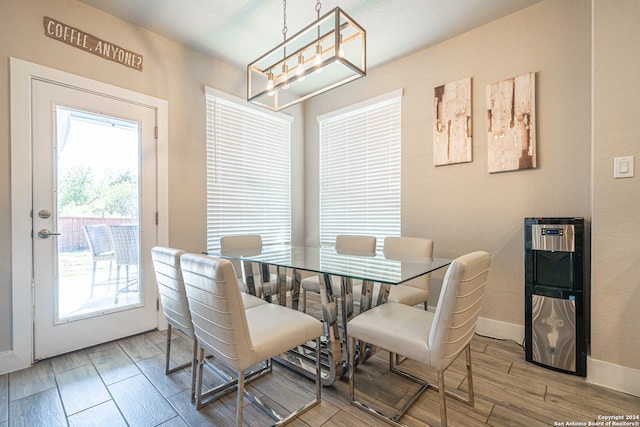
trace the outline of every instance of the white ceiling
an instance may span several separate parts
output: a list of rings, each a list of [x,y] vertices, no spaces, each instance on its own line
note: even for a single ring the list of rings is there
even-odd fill
[[[183,44],[199,52],[243,68],[264,53],[283,41],[283,2],[279,0],[81,0],[82,2]],[[340,7],[367,31],[367,65],[369,69],[381,64],[443,41],[529,6],[541,0],[323,0],[321,4],[321,16],[335,7]],[[288,0],[286,8],[287,36],[290,37],[316,19],[316,0]]]

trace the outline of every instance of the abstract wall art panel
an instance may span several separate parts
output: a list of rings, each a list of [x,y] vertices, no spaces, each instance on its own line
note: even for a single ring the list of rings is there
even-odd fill
[[[535,74],[534,72],[504,80],[487,86],[488,134],[488,169],[489,173],[503,172],[524,169],[536,168],[536,126],[535,103]]]
[[[471,78],[466,78],[457,81],[445,84],[434,89],[434,165],[439,166],[472,161],[472,131],[471,100]]]

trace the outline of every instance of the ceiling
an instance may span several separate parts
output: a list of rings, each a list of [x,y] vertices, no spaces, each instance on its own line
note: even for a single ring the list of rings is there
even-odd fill
[[[279,0],[82,0],[80,1],[187,46],[194,50],[242,68],[283,41],[283,2]],[[369,69],[448,39],[534,4],[541,0],[323,0],[321,4],[321,16],[338,6],[342,9],[367,31],[367,65]],[[290,37],[316,19],[316,0],[288,0],[286,7],[287,36]]]

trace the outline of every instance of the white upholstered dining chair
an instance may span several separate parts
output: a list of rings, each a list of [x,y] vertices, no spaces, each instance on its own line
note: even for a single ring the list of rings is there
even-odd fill
[[[383,252],[385,258],[399,260],[411,258],[432,258],[434,246],[433,240],[425,238],[415,237],[403,237],[389,236],[384,239]],[[407,305],[413,306],[419,304],[424,304],[424,309],[427,310],[430,284],[430,274],[426,274],[399,285],[391,286],[389,290],[388,301],[401,303]],[[353,300],[356,305],[360,302],[362,293],[362,285],[357,285],[353,287]],[[375,283],[375,287],[372,291],[372,295],[377,295],[379,291],[380,285]]]
[[[154,247],[151,251],[157,285],[160,296],[163,313],[167,319],[165,376],[191,365],[192,371],[192,383],[191,394],[192,402],[195,401],[195,388],[197,357],[197,342],[195,338],[191,316],[188,304],[181,266],[180,257],[186,252],[174,248],[164,247]],[[177,329],[193,341],[192,361],[170,368],[171,341],[173,328]],[[263,304],[267,304],[264,300],[242,293],[243,305],[248,309]]]
[[[376,237],[365,235],[336,235],[335,246],[336,252],[350,254],[370,256],[375,255],[376,251]],[[319,275],[312,275],[301,280],[300,287],[303,294],[303,312],[306,312],[306,308],[307,292],[319,293],[321,280]],[[334,295],[341,295],[341,284],[339,279],[333,277],[332,282],[332,288]]]
[[[258,265],[251,263],[243,264],[238,260],[232,259],[231,261],[239,281],[242,291],[260,297],[264,297],[270,301],[271,296],[277,293],[277,281],[273,275],[269,272],[269,266],[262,264]],[[221,253],[224,254],[234,250],[251,249],[262,250],[263,243],[261,235],[254,234],[248,235],[227,235],[220,238]],[[292,280],[290,276],[286,276],[286,291],[292,290]],[[261,277],[261,283],[255,283],[253,282],[256,277]],[[252,255],[248,253],[245,255]]]
[[[429,258],[433,258],[434,243],[431,239],[415,237],[386,237],[384,241],[383,252],[386,258],[393,259],[400,259],[408,257]],[[430,274],[426,274],[404,283],[390,288],[388,301],[401,303],[407,305],[413,306],[419,304],[424,304],[424,309],[427,310],[427,303],[429,294],[430,280]]]
[[[195,334],[200,350],[196,403],[198,410],[204,405],[217,399],[230,390],[235,389],[237,394],[236,421],[237,427],[242,425],[243,412],[245,371],[254,365],[272,358],[293,348],[311,341],[315,341],[316,370],[315,387],[315,399],[283,418],[275,415],[273,410],[265,407],[257,398],[250,396],[255,403],[269,414],[278,419],[278,423],[286,423],[319,403],[321,398],[320,337],[323,333],[322,323],[313,317],[292,309],[276,304],[264,304],[245,310],[235,271],[231,262],[227,259],[211,257],[195,254],[185,254],[181,258],[184,281]],[[213,355],[217,362],[223,364],[237,372],[237,379],[233,379],[218,387],[206,402],[202,402],[203,355],[205,351]]]
[[[393,354],[399,354],[433,368],[437,371],[441,421],[441,426],[447,426],[444,373],[462,351],[466,352],[468,400],[464,400],[454,395],[446,394],[474,406],[470,343],[475,331],[477,320],[481,307],[490,266],[490,255],[482,250],[464,255],[454,260],[446,272],[435,313],[403,304],[391,302],[377,306],[353,318],[348,324],[348,333],[350,338],[349,386],[352,403],[378,417],[397,425],[400,417],[429,385],[424,381],[406,372],[400,371],[394,362]],[[389,351],[389,365],[391,371],[418,383],[422,386],[415,397],[408,400],[408,404],[393,416],[385,415],[355,399],[355,381],[354,350],[356,346],[356,339]]]
[[[192,367],[192,402],[195,397],[195,389],[197,346],[195,338],[184,285],[180,263],[180,258],[185,252],[177,249],[165,247],[154,247],[151,251],[155,274],[164,314],[168,323],[166,338],[166,348],[165,375],[187,367],[190,363]],[[174,327],[193,340],[193,355],[191,361],[176,367],[170,368],[170,359],[172,331]]]

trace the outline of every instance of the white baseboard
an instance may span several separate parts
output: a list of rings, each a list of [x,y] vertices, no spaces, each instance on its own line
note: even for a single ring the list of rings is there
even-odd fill
[[[524,339],[524,326],[480,317],[477,322],[476,331],[479,335],[484,335],[499,339],[505,339],[512,340],[518,343],[522,343]]]
[[[640,370],[622,366],[599,360],[587,356],[587,382],[637,396],[640,396]],[[476,329],[478,334],[500,339],[507,339],[522,343],[524,338],[524,326],[499,321],[485,318],[479,318]]]
[[[587,357],[587,382],[634,395],[640,397],[640,370],[626,367]]]

